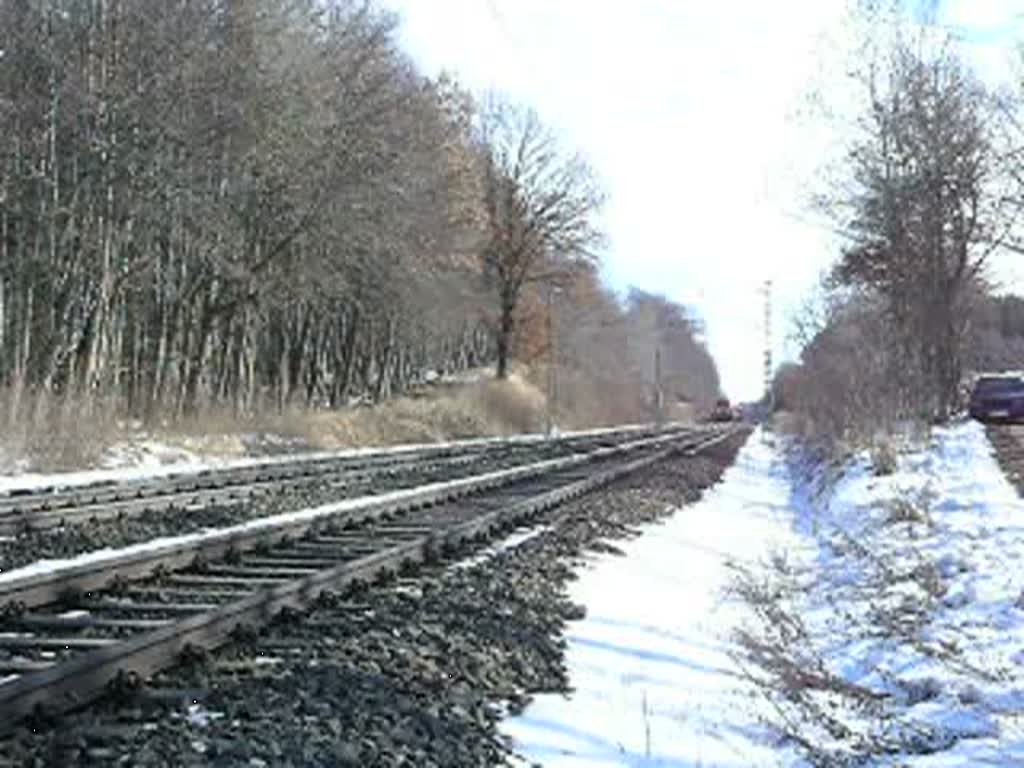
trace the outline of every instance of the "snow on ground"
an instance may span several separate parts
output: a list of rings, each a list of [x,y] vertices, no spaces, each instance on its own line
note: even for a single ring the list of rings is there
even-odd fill
[[[85,485],[132,481],[178,474],[192,473],[245,461],[216,458],[180,447],[147,440],[129,445],[115,446],[103,457],[101,468],[49,473],[31,471],[26,460],[4,464],[5,471],[0,476],[0,495],[46,488],[67,488]]]
[[[587,606],[587,618],[569,626],[567,656],[573,695],[540,695],[522,714],[504,722],[502,728],[525,758],[550,766],[732,766],[765,765],[775,762],[758,721],[759,703],[740,674],[732,655],[736,648],[729,636],[746,607],[722,593],[730,578],[729,562],[755,562],[770,545],[800,547],[791,531],[788,501],[790,494],[785,461],[775,447],[755,433],[721,481],[697,503],[682,509],[666,522],[647,527],[642,536],[619,545],[626,556],[595,555],[570,588],[573,599]]]
[[[848,462],[829,485],[797,466],[785,445],[754,434],[722,481],[699,501],[621,546],[626,556],[594,555],[571,587],[572,597],[587,607],[587,617],[567,630],[571,696],[543,695],[501,726],[525,760],[549,766],[726,766],[802,765],[813,752],[819,764],[840,765],[850,756],[865,765],[963,766],[1024,764],[1024,504],[998,467],[983,429],[972,423],[935,430],[929,445],[902,456],[896,473],[877,478],[866,455]],[[763,604],[738,598],[731,563],[748,571],[769,596]],[[779,655],[751,654],[749,641],[741,650],[735,633],[740,628],[771,643]],[[794,679],[803,681],[795,698],[784,695]]]
[[[539,524],[534,526],[517,530],[483,549],[473,556],[455,563],[451,566],[451,570],[466,570],[474,568],[492,559],[507,550],[512,549],[537,536],[551,529],[548,524]]]
[[[804,600],[803,614],[829,667],[847,681],[885,696],[883,708],[872,717],[847,714],[845,721],[874,740],[899,738],[896,755],[875,761],[885,765],[954,766],[1024,764],[1024,611],[1021,603],[1024,575],[1024,504],[999,467],[981,425],[968,423],[935,430],[928,448],[902,457],[897,473],[876,478],[865,456],[851,463],[824,503],[803,506],[798,524],[819,543],[815,581]]]

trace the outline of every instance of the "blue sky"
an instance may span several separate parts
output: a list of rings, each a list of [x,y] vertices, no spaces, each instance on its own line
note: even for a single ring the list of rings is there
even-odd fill
[[[448,69],[472,90],[498,89],[533,107],[574,147],[587,154],[611,195],[603,217],[611,242],[605,258],[605,277],[618,289],[630,285],[661,292],[694,307],[706,323],[708,344],[719,365],[727,393],[738,400],[760,396],[764,330],[760,288],[766,278],[774,280],[777,310],[773,329],[775,358],[791,357],[799,352],[790,338],[791,318],[834,257],[837,246],[826,224],[808,205],[820,164],[836,147],[835,126],[824,121],[809,102],[809,92],[831,96],[845,84],[846,0],[715,0],[632,0],[628,4],[606,0],[383,0],[403,16],[402,43],[429,74]],[[1004,77],[1024,9],[1024,0],[942,0],[935,21],[965,37],[969,55],[989,78]]]

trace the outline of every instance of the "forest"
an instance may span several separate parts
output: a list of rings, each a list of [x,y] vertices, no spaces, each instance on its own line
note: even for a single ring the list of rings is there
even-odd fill
[[[564,367],[563,380],[594,424],[648,418],[655,389],[704,405],[719,393],[718,373],[689,311],[664,297],[634,291],[623,298],[602,283],[600,211],[607,195],[591,166],[529,108],[498,94],[470,94],[451,77],[427,78],[397,44],[398,18],[363,0],[4,0],[0,10],[0,418],[35,423],[61,408],[150,421],[226,410],[241,417],[272,408],[328,409],[399,394],[429,375],[492,365],[502,379],[514,364]]]

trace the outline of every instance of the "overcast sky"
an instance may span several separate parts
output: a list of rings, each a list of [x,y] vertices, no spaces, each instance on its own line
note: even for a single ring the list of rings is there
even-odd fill
[[[715,0],[630,0],[384,0],[403,17],[402,40],[428,74],[450,70],[471,90],[498,89],[535,108],[567,141],[589,157],[611,195],[603,219],[611,241],[605,260],[605,278],[618,289],[633,285],[662,293],[692,306],[706,323],[708,344],[718,362],[727,394],[738,400],[759,397],[764,336],[761,284],[771,278],[775,287],[774,353],[777,359],[799,352],[789,339],[792,316],[836,254],[836,244],[824,222],[808,209],[818,165],[835,146],[835,130],[807,100],[815,90],[829,98],[844,87],[845,0]],[[943,0],[938,7],[937,22],[965,38],[968,55],[989,78],[1005,77],[1020,26],[1024,0]],[[1017,283],[1012,270],[1000,269],[1011,288]]]

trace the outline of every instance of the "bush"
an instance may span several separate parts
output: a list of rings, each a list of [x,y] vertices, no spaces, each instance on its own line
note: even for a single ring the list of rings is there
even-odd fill
[[[545,397],[538,389],[519,374],[514,374],[505,380],[491,380],[477,385],[475,389],[468,392],[466,396],[477,401],[478,406],[488,421],[497,426],[501,432],[530,432],[539,431],[543,428],[547,403]]]
[[[876,443],[871,451],[872,468],[876,476],[885,476],[893,474],[898,468],[898,454],[891,439],[885,439]]]
[[[802,436],[823,447],[834,456],[866,448],[871,452],[877,473],[886,474],[895,469],[896,453],[885,443],[896,433],[916,434],[929,422],[929,412],[921,405],[925,400],[922,374],[913,359],[908,359],[894,339],[892,329],[877,299],[863,294],[831,296],[824,317],[811,323],[815,327],[802,352],[800,365],[787,367],[775,387],[784,391],[786,404],[794,413],[793,422]]]

